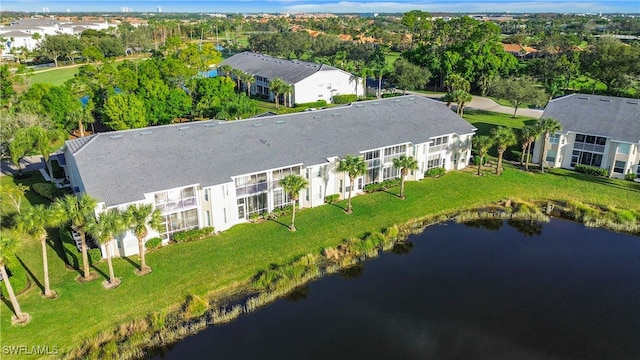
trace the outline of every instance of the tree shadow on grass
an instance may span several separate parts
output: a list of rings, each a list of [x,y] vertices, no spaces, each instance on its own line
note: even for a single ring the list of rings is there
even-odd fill
[[[601,177],[584,174],[572,171],[565,173],[558,173],[551,171],[547,171],[547,173],[556,176],[566,177],[570,177],[578,180],[585,181],[615,188],[621,190],[630,191],[628,192],[635,193],[640,192],[640,183],[630,183],[631,186],[626,186],[619,183],[620,180],[616,180],[605,177]]]
[[[91,264],[91,268],[92,268],[102,276],[105,280],[109,280],[109,275],[100,269],[94,264]]]
[[[83,272],[81,268],[81,261],[77,251],[73,252],[77,249],[75,243],[71,238],[71,234],[65,226],[58,229],[58,236],[56,237],[50,236],[50,245],[54,250],[60,259],[64,262],[66,267],[71,270],[75,270],[78,274],[83,275]]]
[[[44,292],[44,287],[42,283],[38,280],[31,270],[24,262],[20,257],[16,255],[16,258],[23,268],[24,268],[28,275],[39,288],[40,288],[41,292]]]
[[[140,265],[132,260],[131,261],[130,257],[121,257],[130,264],[136,269],[140,269]]]
[[[270,218],[269,221],[272,221],[285,227],[288,229],[289,229],[289,225],[286,224],[278,220],[276,219],[278,218]]]

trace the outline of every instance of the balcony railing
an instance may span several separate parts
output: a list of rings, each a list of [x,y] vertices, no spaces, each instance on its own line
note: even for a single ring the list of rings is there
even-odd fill
[[[194,196],[189,198],[185,198],[180,200],[164,202],[160,203],[156,203],[156,208],[161,210],[161,212],[165,213],[192,207],[196,205],[196,200]]]

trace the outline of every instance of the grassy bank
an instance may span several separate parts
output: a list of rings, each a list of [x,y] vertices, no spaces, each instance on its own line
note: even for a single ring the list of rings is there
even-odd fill
[[[100,284],[108,270],[104,262],[94,264],[102,278],[89,284],[78,284],[74,279],[79,270],[66,268],[60,256],[79,256],[78,252],[61,255],[52,249],[48,252],[52,287],[60,296],[55,300],[46,300],[40,297],[39,282],[42,278],[42,265],[38,243],[26,242],[18,254],[33,283],[30,289],[18,297],[23,310],[32,316],[32,322],[23,328],[10,326],[10,308],[6,300],[0,307],[3,315],[0,323],[2,345],[53,346],[63,349],[79,346],[84,339],[113,326],[184,301],[189,294],[203,296],[212,291],[221,292],[237,285],[246,283],[256,274],[274,264],[287,263],[304,254],[320,252],[323,248],[334,247],[347,238],[357,237],[423,216],[479,206],[512,197],[520,198],[527,201],[548,199],[566,201],[571,200],[617,208],[640,211],[640,184],[624,181],[596,178],[564,170],[554,170],[547,174],[527,173],[508,167],[503,176],[474,176],[474,170],[450,173],[440,178],[407,183],[407,201],[399,200],[393,193],[381,192],[353,198],[354,214],[346,215],[343,210],[344,203],[303,210],[296,218],[297,232],[291,234],[282,223],[270,221],[259,224],[242,224],[212,238],[195,242],[169,246],[148,254],[147,260],[154,270],[149,276],[137,277],[133,272],[137,265],[137,258],[114,260],[116,275],[122,278],[122,285],[115,290],[105,291]]]

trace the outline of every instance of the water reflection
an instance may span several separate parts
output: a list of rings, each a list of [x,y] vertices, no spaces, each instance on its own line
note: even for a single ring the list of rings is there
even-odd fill
[[[361,262],[359,263],[354,265],[343,269],[339,272],[342,277],[348,279],[353,279],[358,278],[362,276],[364,272],[364,264],[365,263]]]
[[[483,229],[494,231],[500,230],[503,225],[504,221],[501,219],[479,219],[477,220],[467,221],[463,223],[467,227]]]
[[[399,243],[395,244],[391,251],[395,254],[398,255],[403,255],[407,254],[412,250],[414,245],[413,243],[409,241]]]
[[[510,226],[527,237],[531,237],[543,234],[542,233],[543,223],[538,221],[530,220],[513,220],[511,219],[506,222]]]
[[[290,293],[286,296],[286,300],[294,302],[300,301],[306,299],[309,294],[310,289],[308,284],[299,287],[295,289]]]

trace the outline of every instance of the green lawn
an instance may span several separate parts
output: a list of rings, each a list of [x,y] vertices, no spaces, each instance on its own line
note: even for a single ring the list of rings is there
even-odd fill
[[[528,200],[573,200],[640,211],[640,183],[592,177],[570,171],[555,169],[545,174],[526,172],[508,166],[502,176],[491,175],[492,170],[486,169],[486,176],[476,177],[474,169],[449,173],[440,178],[406,183],[407,200],[403,201],[392,195],[399,189],[355,197],[353,201],[354,214],[346,215],[343,210],[345,202],[301,211],[296,217],[297,232],[293,233],[280,223],[269,221],[259,224],[242,224],[211,238],[191,243],[171,245],[148,254],[147,260],[154,272],[142,278],[133,274],[138,262],[136,257],[114,260],[116,275],[122,278],[122,285],[115,290],[105,291],[100,284],[108,271],[104,260],[94,265],[100,274],[99,280],[86,284],[79,284],[74,279],[80,271],[66,268],[61,258],[77,259],[81,255],[74,250],[65,254],[54,251],[60,247],[52,243],[48,253],[52,289],[60,295],[57,300],[46,300],[40,297],[42,274],[42,264],[39,246],[35,241],[24,241],[17,254],[24,265],[19,273],[28,273],[33,286],[17,297],[23,310],[32,316],[32,322],[24,327],[11,327],[9,302],[0,303],[1,345],[54,346],[65,349],[80,345],[84,338],[92,336],[119,323],[180,303],[190,294],[203,295],[212,292],[220,292],[245,283],[257,273],[273,264],[285,263],[301,255],[339,244],[345,238],[356,237],[430,214],[447,213],[455,210],[475,207],[509,198]],[[531,120],[481,112],[470,112],[464,116],[484,133],[492,126],[501,125],[520,127]],[[29,200],[34,203],[47,201],[29,193]],[[15,181],[12,177],[3,176],[0,180],[4,185]],[[52,229],[49,236],[57,242],[58,230]],[[11,215],[11,211],[3,204],[3,218]],[[41,180],[32,177],[26,181],[32,183]],[[289,219],[278,219],[286,224]]]

